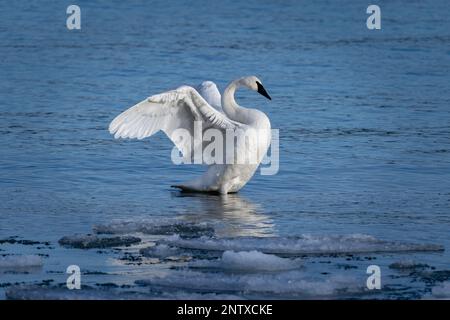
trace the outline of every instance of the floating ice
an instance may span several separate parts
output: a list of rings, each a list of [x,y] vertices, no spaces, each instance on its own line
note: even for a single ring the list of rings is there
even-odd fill
[[[11,270],[24,268],[28,268],[41,267],[43,264],[41,257],[36,255],[7,255],[9,256],[0,257],[0,269],[6,269]]]
[[[165,244],[158,244],[153,246],[140,249],[139,253],[148,258],[170,261],[189,261],[193,259],[216,259],[220,256],[215,252],[210,252],[212,251],[205,252],[186,250],[180,248],[169,246]]]
[[[257,294],[261,295],[268,294],[274,294],[286,296],[303,297],[332,296],[338,294],[353,294],[364,290],[359,284],[355,283],[352,279],[334,276],[319,280],[307,279],[302,272],[296,271],[290,271],[278,273],[240,274],[203,273],[191,271],[175,271],[164,277],[141,280],[135,282],[140,285],[149,286],[154,290],[170,291],[171,290],[183,290],[200,293],[210,292],[221,293],[230,293]]]
[[[399,270],[409,271],[417,269],[423,269],[430,268],[430,266],[426,264],[417,263],[417,262],[410,260],[405,260],[401,261],[395,262],[389,265],[389,268]]]
[[[83,290],[69,290],[66,288],[54,287],[56,288],[49,288],[37,286],[16,286],[8,289],[5,293],[7,299],[14,300],[106,300],[129,299],[146,299],[149,297],[138,294],[128,293],[117,293],[111,290],[104,290],[88,289],[84,288]]]
[[[156,299],[160,299],[181,300],[243,300],[243,298],[239,296],[230,294],[205,293],[203,294],[194,293],[190,293],[182,291],[176,291],[178,292],[165,293],[161,293],[161,295],[157,296]]]
[[[183,237],[187,238],[205,236],[210,236],[214,235],[214,229],[209,225],[205,223],[196,224],[188,222],[184,222],[174,218],[162,218],[158,219],[154,219],[150,220],[146,219],[140,220],[121,220],[113,221],[112,223],[103,225],[95,225],[93,228],[94,232],[100,234],[110,234],[141,233],[155,235],[169,235],[178,234]]]
[[[450,279],[450,270],[436,270],[434,271],[424,271],[417,273],[418,277],[419,275],[423,281],[430,283],[442,282],[449,281]]]
[[[172,300],[176,299],[189,300],[236,300],[241,298],[235,295],[217,294],[199,294],[182,292],[178,292],[155,294],[146,294],[139,292],[122,292],[111,290],[87,288],[83,288],[83,290],[67,290],[67,288],[55,287],[43,287],[32,285],[28,286],[16,286],[8,289],[5,294],[7,299],[14,300],[118,300],[131,299],[135,300],[162,299],[168,299]]]
[[[140,238],[129,236],[105,237],[101,237],[94,235],[88,234],[86,235],[80,234],[70,236],[66,236],[60,239],[59,242],[60,245],[65,246],[84,249],[97,248],[117,247],[122,246],[129,246],[129,245],[138,243],[142,240]]]
[[[38,245],[40,244],[48,246],[51,244],[48,242],[40,242],[31,240],[21,239],[17,239],[17,236],[13,236],[5,239],[0,239],[0,244],[12,244],[31,245]]]
[[[181,250],[177,248],[168,246],[169,245],[161,244],[160,245],[156,245],[151,247],[141,249],[140,252],[143,256],[153,258],[166,258],[170,256],[173,256],[181,254]]]
[[[432,288],[432,294],[433,298],[440,299],[450,299],[450,281],[446,281]]]
[[[188,266],[195,268],[208,268],[250,272],[271,271],[283,271],[288,270],[297,269],[302,265],[298,259],[294,260],[286,258],[281,258],[274,255],[267,254],[257,251],[241,252],[225,251],[220,259],[210,260],[202,260],[193,262]]]
[[[368,235],[356,234],[349,235],[325,236],[305,235],[294,237],[249,237],[227,238],[218,238],[202,237],[198,239],[184,239],[175,235],[159,241],[159,243],[186,249],[218,251],[249,251],[256,250],[264,253],[284,255],[325,254],[362,253],[393,252],[434,251],[441,251],[445,249],[441,246],[432,244],[419,244],[388,241],[380,240]]]

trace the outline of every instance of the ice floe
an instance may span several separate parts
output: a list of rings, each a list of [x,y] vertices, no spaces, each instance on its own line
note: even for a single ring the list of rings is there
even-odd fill
[[[51,244],[48,242],[42,242],[30,240],[22,239],[18,239],[17,235],[13,237],[9,237],[4,239],[0,239],[0,244],[12,244],[31,245],[43,245],[48,246]]]
[[[419,269],[425,269],[430,268],[430,266],[426,264],[416,262],[412,260],[403,260],[401,261],[395,262],[389,265],[389,268],[401,271],[413,271]]]
[[[437,270],[431,266],[408,259],[412,257],[422,259],[422,255],[400,255],[392,262],[393,253],[424,252],[443,251],[443,247],[435,244],[389,241],[362,234],[334,235],[303,235],[291,237],[258,237],[254,236],[219,238],[210,224],[195,224],[170,218],[168,219],[115,221],[94,227],[95,234],[77,234],[61,238],[58,243],[65,247],[88,249],[93,248],[110,248],[123,247],[119,250],[97,250],[102,253],[120,255],[109,261],[118,262],[117,266],[127,266],[127,272],[133,272],[133,280],[138,279],[133,286],[117,284],[106,275],[101,277],[105,284],[98,284],[98,279],[92,280],[83,290],[69,291],[62,285],[49,287],[50,283],[32,286],[15,286],[11,279],[4,288],[7,299],[230,299],[246,298],[250,299],[283,298],[292,299],[366,298],[374,294],[366,289],[366,257],[358,254],[370,254],[368,259],[378,258],[377,254],[388,253],[390,273],[394,273],[391,283],[386,284],[384,288],[390,288],[378,294],[394,297],[407,286],[402,285],[407,276],[421,282],[426,289],[422,291],[434,298],[449,299],[450,270]],[[4,270],[20,272],[21,268],[42,266],[41,256],[5,255],[0,260],[0,273],[7,274]],[[27,243],[11,237],[4,240],[5,247]],[[351,265],[345,262],[352,259]]]
[[[339,294],[354,294],[358,292],[365,291],[363,287],[352,279],[340,276],[324,277],[320,280],[306,278],[302,272],[296,271],[290,271],[275,273],[237,274],[206,273],[191,271],[175,271],[164,277],[158,277],[147,279],[137,280],[136,283],[143,286],[148,286],[154,290],[161,290],[166,292],[172,290],[182,290],[200,293],[205,293],[209,292],[222,293],[246,294],[253,295],[275,294],[284,296],[301,297],[333,296]]]
[[[108,224],[96,225],[93,228],[94,232],[100,234],[115,234],[138,233],[157,235],[170,235],[177,234],[185,238],[205,236],[210,236],[214,235],[214,228],[206,223],[193,223],[181,221],[175,218],[160,218],[150,220],[146,219],[138,220],[118,220]]]
[[[429,271],[431,270],[427,270],[425,271],[417,272],[416,275],[420,277],[422,281],[432,284],[440,282],[443,282],[450,281],[450,270],[437,270]]]
[[[183,254],[183,251],[175,247],[172,247],[168,245],[164,244],[160,244],[154,246],[141,249],[140,252],[143,256],[153,258],[161,258],[163,259],[172,256],[180,255]]]
[[[235,271],[251,272],[272,271],[281,271],[297,269],[301,267],[301,263],[299,259],[294,259],[282,258],[277,256],[256,251],[245,251],[239,252],[229,251],[225,251],[220,259],[208,260],[198,260],[189,264],[189,267],[194,268],[219,269]]]
[[[41,267],[43,265],[42,258],[36,255],[9,255],[5,256],[0,256],[0,271],[5,269],[10,270],[29,268]]]
[[[136,293],[116,292],[111,290],[83,288],[83,290],[69,290],[66,288],[58,287],[50,288],[30,285],[28,286],[16,286],[9,288],[5,293],[6,298],[12,300],[108,300],[131,299],[148,299],[148,296]]]
[[[219,238],[203,237],[196,239],[185,239],[175,235],[159,241],[158,243],[185,249],[205,250],[214,251],[251,251],[255,250],[265,253],[283,255],[331,254],[357,253],[410,252],[441,251],[445,249],[442,246],[433,244],[419,244],[380,240],[369,235],[355,234],[349,235],[324,236],[308,235],[303,235],[296,237],[253,237]]]
[[[446,281],[432,288],[432,294],[433,298],[440,299],[446,299],[446,300],[450,299],[450,281]]]
[[[66,236],[60,239],[59,242],[60,245],[69,247],[85,249],[96,248],[103,248],[114,247],[127,246],[141,242],[141,239],[136,237],[130,236],[103,237],[95,235],[89,234],[86,235],[82,234],[76,234],[71,236]]]
[[[12,300],[122,300],[129,299],[136,300],[163,299],[204,300],[236,300],[241,299],[239,296],[233,295],[210,293],[212,294],[201,294],[182,292],[184,291],[167,293],[147,293],[128,291],[122,291],[102,289],[84,288],[81,290],[68,290],[67,288],[57,287],[43,287],[32,285],[26,286],[15,286],[7,289],[5,293],[6,298]]]

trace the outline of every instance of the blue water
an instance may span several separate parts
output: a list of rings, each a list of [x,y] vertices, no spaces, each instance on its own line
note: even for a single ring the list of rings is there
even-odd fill
[[[92,225],[109,223],[114,219],[177,217],[193,222],[212,221],[217,224],[217,236],[274,236],[367,234],[383,240],[443,245],[445,252],[379,255],[372,255],[380,266],[395,279],[395,272],[386,265],[399,260],[413,260],[443,271],[450,270],[450,22],[449,1],[379,1],[382,13],[382,30],[366,29],[366,4],[356,1],[247,1],[226,1],[192,1],[188,3],[159,1],[149,3],[114,1],[77,1],[82,13],[81,30],[67,31],[65,10],[71,1],[1,2],[0,10],[0,239],[15,236],[24,239],[51,242],[52,248],[40,249],[18,245],[0,245],[0,254],[46,253],[43,270],[25,275],[0,273],[0,283],[24,282],[31,285],[45,278],[64,283],[65,275],[55,276],[51,271],[64,272],[67,265],[76,262],[83,269],[106,271],[119,267],[110,261],[117,253],[97,254],[93,251],[61,248],[57,242],[62,236],[92,232]],[[204,80],[216,81],[221,91],[232,79],[253,74],[260,78],[273,99],[269,101],[248,91],[238,91],[237,100],[243,106],[259,108],[269,116],[273,128],[280,129],[280,171],[272,176],[256,175],[237,195],[225,198],[214,196],[185,196],[169,188],[171,184],[182,182],[202,172],[198,166],[174,166],[170,160],[171,142],[161,133],[143,141],[116,141],[107,131],[108,123],[119,113],[147,96],[186,84],[194,85]],[[425,298],[440,281],[429,283],[407,276],[401,283],[408,291],[382,290],[375,297],[412,298]],[[141,275],[166,265],[134,265],[113,279],[118,283],[131,283]],[[368,262],[363,259],[348,274],[364,278]],[[304,272],[324,278],[332,271],[311,265]],[[85,281],[100,282],[98,276],[92,275]],[[279,297],[274,291],[268,298]]]

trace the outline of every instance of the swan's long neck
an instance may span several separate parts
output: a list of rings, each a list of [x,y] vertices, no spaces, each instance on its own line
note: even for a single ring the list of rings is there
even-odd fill
[[[246,117],[245,118],[246,109],[238,105],[235,100],[234,96],[236,89],[240,87],[239,80],[235,80],[230,83],[226,88],[223,93],[221,101],[223,110],[228,117],[233,120],[238,122],[245,123]]]

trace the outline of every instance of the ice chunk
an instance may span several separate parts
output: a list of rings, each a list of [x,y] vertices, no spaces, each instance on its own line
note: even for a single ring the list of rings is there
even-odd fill
[[[294,260],[286,258],[281,258],[274,255],[264,253],[257,251],[239,252],[229,251],[225,251],[220,259],[210,260],[204,260],[196,261],[188,265],[192,268],[209,268],[249,272],[272,271],[280,271],[297,269],[301,266],[301,262],[297,259]]]
[[[442,282],[449,281],[450,279],[450,270],[437,270],[433,271],[423,271],[416,274],[421,277],[423,281],[430,283]]]
[[[141,233],[155,235],[169,235],[178,234],[185,238],[205,236],[210,236],[214,235],[214,228],[206,223],[197,224],[188,222],[184,222],[174,218],[161,218],[159,219],[147,220],[118,220],[108,224],[100,225],[95,225],[93,228],[94,232],[100,234],[112,234]]]
[[[122,246],[127,246],[138,243],[142,240],[136,237],[128,236],[104,237],[100,237],[96,235],[86,234],[88,235],[79,234],[70,236],[66,236],[60,239],[59,242],[60,245],[65,246],[84,249],[97,248],[117,247]]]
[[[175,235],[159,241],[159,243],[186,249],[206,250],[215,251],[250,251],[254,250],[269,254],[286,255],[325,254],[362,253],[393,252],[430,251],[440,251],[444,250],[443,246],[431,244],[419,244],[388,241],[380,240],[368,235],[352,234],[350,235],[322,236],[310,235],[303,235],[296,237],[248,237],[226,238],[218,238],[202,237],[198,239],[184,239]]]
[[[31,268],[40,267],[43,265],[42,258],[36,255],[9,255],[7,256],[0,257],[0,270],[3,269],[11,270],[27,268]]]
[[[175,291],[177,292],[165,293],[161,293],[161,295],[157,296],[156,299],[182,300],[243,300],[243,298],[239,296],[230,294],[205,293],[202,294],[185,292],[183,291]]]
[[[220,256],[214,252],[209,251],[203,252],[197,250],[192,251],[166,245],[167,244],[157,244],[157,245],[141,249],[140,252],[144,257],[153,258],[157,258],[162,260],[183,261],[188,261],[194,259],[210,259],[217,258]]]
[[[16,239],[18,238],[17,236],[13,236],[5,239],[0,239],[0,244],[13,244],[32,245],[37,245],[42,244],[48,246],[51,244],[48,242],[42,242],[30,240],[22,239]]]
[[[123,292],[112,290],[85,288],[82,290],[68,290],[67,288],[57,287],[42,287],[34,285],[28,286],[15,286],[8,289],[5,294],[7,299],[14,300],[116,300],[131,299],[135,300],[162,299],[168,299],[172,300],[176,299],[191,300],[236,300],[241,298],[235,295],[217,294],[201,294],[181,292],[163,293],[159,294],[153,293],[146,294],[139,292]]]
[[[163,244],[159,244],[161,245],[157,245],[150,247],[141,249],[140,252],[143,256],[153,258],[166,258],[170,256],[173,256],[181,254],[182,252],[180,249]]]
[[[450,281],[446,281],[432,288],[432,294],[433,298],[440,299],[450,299]]]
[[[389,265],[389,268],[404,271],[410,271],[418,269],[423,269],[430,268],[430,266],[426,264],[417,263],[417,262],[410,260],[405,260],[401,261],[395,262]]]
[[[136,283],[140,285],[150,286],[153,290],[160,290],[164,291],[173,290],[184,290],[203,293],[208,292],[218,293],[275,294],[281,294],[284,296],[305,297],[332,296],[338,293],[343,294],[351,294],[365,290],[352,279],[334,276],[321,280],[307,279],[302,272],[296,271],[290,271],[277,273],[241,274],[231,274],[203,273],[191,271],[174,271],[165,277],[137,280]]]
[[[111,290],[99,290],[87,288],[83,288],[83,290],[69,290],[66,288],[57,287],[53,288],[49,288],[37,286],[15,286],[8,289],[5,294],[6,298],[12,300],[106,300],[129,299],[145,299],[149,297],[138,294],[122,293],[118,293]]]

